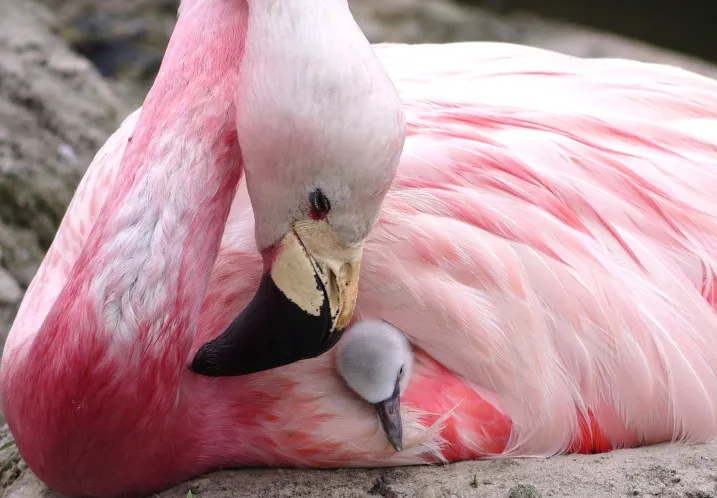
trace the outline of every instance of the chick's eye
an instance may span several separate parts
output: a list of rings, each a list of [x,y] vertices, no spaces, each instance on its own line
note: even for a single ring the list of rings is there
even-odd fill
[[[331,210],[331,205],[329,200],[323,192],[322,190],[317,188],[309,194],[309,201],[311,206],[310,213],[311,218],[317,220],[325,218]]]
[[[404,366],[402,365],[399,370],[398,375],[398,380],[401,380],[404,374]]]

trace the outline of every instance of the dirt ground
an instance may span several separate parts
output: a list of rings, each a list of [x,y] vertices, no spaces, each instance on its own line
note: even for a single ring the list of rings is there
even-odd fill
[[[248,469],[218,472],[197,478],[158,495],[158,498],[310,498],[469,498],[527,498],[550,497],[598,498],[623,497],[702,498],[717,497],[717,445],[659,446],[630,450],[621,450],[606,454],[563,456],[544,459],[522,459],[467,462],[442,466],[430,466],[383,469],[356,469],[323,471],[279,469]],[[5,493],[3,498],[60,498],[57,494],[50,492],[22,466],[18,469],[9,468],[19,477]]]

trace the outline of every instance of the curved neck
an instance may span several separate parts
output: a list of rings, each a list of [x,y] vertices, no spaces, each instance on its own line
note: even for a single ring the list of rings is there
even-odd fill
[[[202,13],[179,21],[156,80],[148,96],[131,140],[126,149],[115,184],[55,307],[67,310],[82,299],[97,311],[94,329],[109,336],[116,345],[152,344],[164,350],[174,342],[182,342],[181,349],[187,351],[191,343],[190,330],[195,326],[209,273],[214,262],[234,194],[242,173],[241,156],[236,134],[235,79],[240,67],[246,30],[246,11],[241,2],[220,0],[195,6]]]
[[[104,384],[123,383],[123,392],[130,397],[145,389],[148,395],[157,390],[176,393],[191,347],[208,278],[218,252],[224,228],[242,171],[242,161],[236,131],[235,83],[243,57],[247,18],[246,1],[219,0],[197,4],[192,15],[178,22],[153,88],[149,93],[109,194],[80,254],[37,334],[17,374],[42,376],[49,392],[60,384],[82,392],[62,392],[71,399],[84,398],[91,392],[86,382]]]
[[[243,57],[247,18],[247,2],[219,0],[196,4],[192,15],[178,21],[156,81],[144,106],[104,205],[55,302],[43,304],[51,309],[32,340],[3,370],[3,390],[14,393],[11,402],[5,401],[6,414],[27,461],[41,478],[51,481],[61,478],[46,474],[45,462],[66,462],[67,475],[110,475],[117,455],[132,454],[132,445],[152,434],[152,440],[171,448],[173,412],[181,415],[182,398],[180,389],[210,272],[216,258],[230,207],[242,174],[242,161],[236,131],[235,83]],[[104,443],[102,454],[67,454],[67,448],[95,448]],[[102,434],[120,434],[128,436],[96,443]],[[39,406],[36,390],[23,387],[29,380],[41,389]],[[90,487],[107,491],[111,483],[91,483]],[[138,482],[159,478],[139,473]],[[175,456],[165,454],[169,469]],[[142,406],[142,410],[123,410],[132,406]],[[53,424],[46,422],[51,412]]]

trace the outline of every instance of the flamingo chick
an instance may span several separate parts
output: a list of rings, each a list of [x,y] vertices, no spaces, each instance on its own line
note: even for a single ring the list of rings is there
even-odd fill
[[[400,410],[400,397],[404,392],[410,380],[413,366],[413,357],[410,343],[402,332],[384,320],[365,320],[354,325],[347,330],[337,346],[336,361],[338,371],[349,387],[363,399],[374,405],[389,442],[399,452],[402,448],[403,431]]]

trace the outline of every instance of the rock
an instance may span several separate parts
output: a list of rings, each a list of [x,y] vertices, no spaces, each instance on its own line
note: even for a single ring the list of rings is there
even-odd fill
[[[135,107],[140,104],[157,71],[176,20],[178,0],[41,0],[45,5],[50,7],[57,15],[52,24],[52,29],[67,41],[74,50],[93,61],[103,76],[111,78],[115,89],[124,99]]]
[[[6,488],[20,477],[26,466],[21,460],[13,438],[9,431],[8,427],[4,422],[0,430],[0,488]]]
[[[25,229],[33,231],[42,250],[48,247],[76,185],[94,154],[127,111],[93,67],[84,59],[77,56],[46,29],[31,3],[8,1],[0,3],[0,106],[0,218],[6,227]],[[6,242],[0,240],[5,259],[12,257]],[[11,271],[14,264],[3,261]]]
[[[534,485],[530,484],[522,484],[514,487],[509,490],[508,494],[508,498],[540,498],[543,496],[538,489]]]
[[[10,273],[0,266],[0,306],[9,305],[17,305],[20,301],[23,294],[20,286]]]
[[[11,324],[23,295],[23,290],[13,276],[4,268],[0,267],[0,353],[4,349],[5,341],[10,329]],[[0,424],[5,422],[0,413]]]
[[[0,276],[0,303],[12,302],[13,308],[0,308],[0,343],[3,343],[19,300],[17,283],[24,288],[29,284],[55,232],[78,182],[97,150],[129,110],[114,94],[109,86],[88,61],[74,53],[58,38],[49,32],[47,25],[54,22],[51,13],[30,1],[6,1],[0,2],[0,266],[4,268]]]
[[[708,76],[717,77],[717,68],[701,60],[622,37],[564,23],[522,14],[501,15],[492,10],[459,4],[451,0],[349,0],[350,6],[359,24],[371,42],[404,42],[408,43],[480,40],[526,44],[584,57],[615,57],[674,64]],[[139,106],[153,79],[176,20],[178,0],[41,0],[59,15],[53,27],[78,52],[88,57],[113,83],[117,91],[134,106]]]

